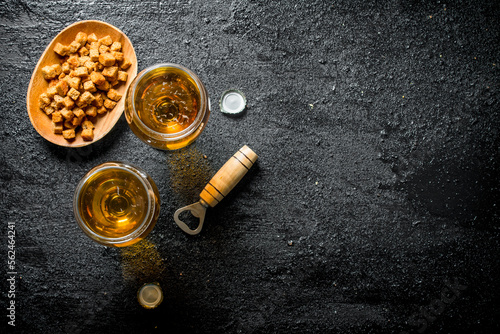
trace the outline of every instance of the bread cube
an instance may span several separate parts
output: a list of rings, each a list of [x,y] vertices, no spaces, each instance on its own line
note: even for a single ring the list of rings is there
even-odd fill
[[[83,119],[85,116],[86,115],[84,111],[80,108],[77,108],[73,109],[73,112],[74,116],[80,119]]]
[[[91,80],[90,80],[83,83],[83,89],[86,91],[92,92],[90,93],[96,92],[97,89],[94,84]]]
[[[109,110],[113,109],[116,105],[117,104],[116,102],[109,99],[105,99],[104,103],[104,107]]]
[[[80,96],[80,92],[76,89],[72,87],[68,92],[67,95],[68,96],[72,99],[75,100]]]
[[[64,106],[64,98],[61,96],[57,94],[55,95],[54,96],[54,101],[56,105],[56,108],[63,108]]]
[[[121,64],[120,67],[120,68],[125,70],[129,68],[132,64],[132,62],[128,59],[124,59]]]
[[[41,69],[42,75],[43,76],[45,80],[49,80],[53,79],[57,76],[62,72],[62,69],[60,65],[59,64],[56,64],[52,65],[48,65],[44,67]]]
[[[124,71],[118,71],[117,80],[119,81],[126,82],[128,78],[128,73]]]
[[[99,63],[100,63],[104,66],[112,66],[115,64],[116,60],[114,56],[110,53],[101,53],[99,56]]]
[[[73,139],[76,137],[75,130],[73,129],[69,129],[67,130],[63,130],[62,133],[63,137],[68,140]]]
[[[62,134],[63,130],[63,123],[61,122],[52,122],[52,129],[54,134]]]
[[[60,44],[62,43],[57,43],[54,47],[53,51],[61,56],[66,56],[69,52],[68,53],[69,48],[67,46]]]
[[[80,42],[74,41],[73,42],[72,41],[68,47],[68,53],[76,53],[81,46]]]
[[[81,133],[81,136],[84,141],[92,141],[94,138],[94,133],[93,129],[89,129],[91,128],[87,129],[83,129]]]
[[[97,113],[101,115],[102,114],[106,113],[109,110],[105,107],[103,106],[105,105],[102,106],[97,109]]]
[[[106,78],[100,73],[95,71],[91,73],[90,76],[91,81],[96,85],[100,85],[104,84],[105,81],[106,83]]]
[[[107,97],[112,100],[114,101],[118,101],[120,100],[122,96],[118,91],[114,89],[110,89],[107,93]]]
[[[49,115],[52,114],[55,110],[56,109],[49,105],[47,106],[42,110],[47,114],[45,115]]]
[[[91,104],[92,102],[95,98],[90,92],[86,91],[80,95],[80,98],[87,104]]]
[[[92,122],[88,120],[86,120],[82,122],[82,129],[94,129],[94,126]]]
[[[67,81],[63,80],[60,80],[56,85],[55,87],[57,91],[57,94],[61,96],[65,96],[67,93],[69,89]]]
[[[74,106],[75,105],[75,101],[71,98],[69,96],[65,96],[63,100],[64,106],[65,108],[72,109]]]
[[[55,111],[51,114],[51,118],[54,123],[61,123],[61,125],[63,121],[63,117],[60,111]]]
[[[88,38],[86,33],[82,32],[78,32],[75,38],[75,41],[79,43],[81,45],[85,45],[87,41]]]
[[[79,125],[74,125],[73,122],[74,119],[76,119],[78,123],[78,119],[77,118],[73,118],[70,120],[65,120],[63,124],[64,128],[67,129],[74,129]]]
[[[89,75],[89,73],[87,67],[81,66],[79,67],[78,67],[73,71],[73,75],[77,77],[83,77]]]
[[[70,73],[71,69],[68,62],[64,62],[61,66],[62,68],[62,72],[68,74]]]
[[[92,105],[98,107],[102,107],[104,103],[104,101],[103,94],[99,92],[95,94],[94,93],[94,98],[95,98],[93,102],[92,101]]]
[[[113,42],[111,37],[108,35],[98,40],[99,43],[107,46],[111,46]]]
[[[78,90],[80,88],[81,78],[79,77],[69,77],[67,80],[68,83],[70,87],[76,89],[74,90]]]
[[[108,81],[104,81],[103,84],[99,85],[97,85],[97,88],[103,91],[108,91],[111,87],[110,83]]]
[[[46,92],[46,95],[51,99],[57,94],[57,90],[55,86],[52,86],[48,88]]]
[[[89,52],[89,56],[91,61],[96,62],[100,61],[99,60],[99,53],[98,49],[90,49]]]
[[[102,74],[106,77],[111,80],[115,80],[117,78],[118,72],[118,67],[116,66],[108,66],[110,67],[106,67],[102,70]]]
[[[116,51],[112,51],[111,54],[115,57],[116,61],[123,61],[124,59],[124,54],[121,52]]]
[[[84,46],[82,47],[78,50],[78,54],[81,56],[85,56],[89,55],[89,50],[85,47]]]
[[[85,114],[90,117],[95,117],[97,114],[97,108],[94,106],[88,106],[85,111]]]
[[[42,93],[39,98],[40,105],[40,109],[44,109],[45,107],[49,106],[52,100],[50,99],[46,93]]]
[[[73,69],[77,68],[79,65],[79,57],[76,55],[72,55],[67,59],[67,63],[68,63],[70,68]]]
[[[71,120],[74,116],[73,111],[66,108],[62,108],[60,111],[61,115],[63,116],[65,120]]]
[[[82,56],[78,58],[79,62],[79,66],[84,66],[85,63],[90,60],[90,57],[88,56]]]
[[[74,117],[71,121],[72,125],[76,128],[78,126],[82,123],[82,118]]]
[[[87,36],[87,42],[91,43],[96,42],[98,42],[98,39],[96,35],[94,34],[96,33],[93,33]]]

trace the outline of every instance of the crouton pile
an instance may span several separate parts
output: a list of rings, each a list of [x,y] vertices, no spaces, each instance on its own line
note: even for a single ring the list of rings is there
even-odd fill
[[[61,134],[67,140],[75,139],[77,130],[81,129],[81,138],[86,141],[92,141],[94,137],[94,124],[98,116],[106,113],[114,108],[122,96],[114,87],[128,80],[128,75],[126,71],[132,64],[130,60],[124,58],[121,42],[113,41],[109,35],[98,39],[94,33],[89,35],[80,31],[76,36],[74,41],[68,45],[56,44],[53,50],[60,56],[60,64],[47,65],[41,69],[42,75],[49,83],[49,88],[40,97],[40,109],[52,119],[53,130],[54,134]]]

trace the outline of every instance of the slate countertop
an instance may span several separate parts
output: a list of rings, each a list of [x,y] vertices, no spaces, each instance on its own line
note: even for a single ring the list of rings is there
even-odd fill
[[[3,272],[1,328],[22,333],[492,333],[500,327],[499,279],[499,129],[500,7],[497,1],[441,2],[293,1],[140,1],[43,1],[7,1],[0,4],[1,207]],[[212,101],[212,112],[206,129],[194,145],[169,153],[149,147],[135,137],[123,117],[105,138],[83,149],[60,148],[46,141],[32,128],[26,110],[25,96],[31,74],[46,45],[67,25],[87,18],[110,22],[128,35],[135,47],[139,69],[162,62],[180,63],[194,71],[204,81]],[[94,166],[111,159],[133,163],[147,171],[158,186],[162,203],[158,224],[145,241],[125,249],[107,248],[91,241],[79,230],[72,213],[72,196],[79,179]],[[237,149],[246,144],[260,156],[258,162],[226,199],[207,213],[204,229],[198,236],[185,235],[172,219],[175,209],[193,203],[208,180]],[[248,98],[247,111],[241,117],[229,117],[219,112],[218,100],[225,89],[240,88]],[[158,282],[166,293],[162,304],[155,310],[143,310],[136,300],[137,289],[146,282]],[[8,268],[9,230],[15,230],[15,274]],[[11,304],[14,300],[15,327],[8,324]]]

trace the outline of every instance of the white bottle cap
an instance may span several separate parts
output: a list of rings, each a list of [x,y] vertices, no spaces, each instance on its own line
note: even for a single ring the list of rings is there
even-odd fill
[[[236,114],[240,113],[245,109],[246,105],[246,98],[244,94],[240,91],[236,89],[231,89],[224,92],[221,97],[220,102],[220,108],[221,112],[229,114]]]
[[[163,299],[163,293],[161,287],[156,283],[150,283],[144,285],[139,289],[138,294],[138,300],[141,305],[145,308],[150,309],[157,307],[161,303]]]

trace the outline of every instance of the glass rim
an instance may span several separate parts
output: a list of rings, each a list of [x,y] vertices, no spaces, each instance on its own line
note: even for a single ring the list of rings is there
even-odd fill
[[[176,141],[188,136],[196,130],[202,121],[207,111],[207,104],[208,96],[206,89],[201,80],[193,71],[181,65],[173,63],[159,63],[146,68],[139,73],[132,83],[128,90],[131,94],[131,109],[134,117],[137,121],[137,124],[150,135],[155,138],[166,141],[172,140]],[[185,129],[179,132],[172,134],[164,133],[156,131],[147,126],[138,115],[135,104],[136,89],[141,81],[147,74],[156,69],[164,67],[167,68],[171,67],[179,69],[186,73],[193,79],[200,94],[200,103],[195,120]]]
[[[148,174],[141,169],[133,165],[119,161],[110,161],[98,165],[89,170],[79,182],[75,190],[73,198],[73,209],[76,221],[86,235],[95,241],[105,245],[124,244],[140,236],[151,224],[155,215],[156,203],[153,199],[154,193],[154,187],[148,179]],[[80,213],[79,207],[79,203],[82,193],[82,188],[90,178],[98,172],[106,169],[119,169],[127,171],[136,177],[143,185],[148,196],[148,212],[138,227],[129,233],[123,236],[114,238],[112,237],[106,237],[99,234],[90,229],[84,221]]]

